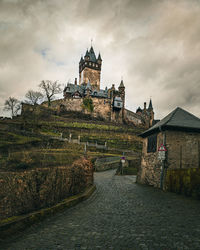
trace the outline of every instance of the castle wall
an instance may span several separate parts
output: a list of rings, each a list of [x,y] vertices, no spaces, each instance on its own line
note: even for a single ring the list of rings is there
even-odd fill
[[[74,99],[70,98],[68,99],[64,99],[62,103],[65,107],[67,111],[72,111],[83,112],[83,106],[82,108],[83,100],[81,97],[80,99],[72,98]]]
[[[107,120],[110,120],[110,99],[98,98],[92,98],[94,106],[94,112],[93,110],[94,116],[94,117],[98,117],[98,116],[102,117]]]
[[[136,114],[135,113],[130,111],[126,109],[124,111],[124,117],[126,122],[134,124],[136,126],[144,124],[142,123],[142,119]]]
[[[105,119],[106,120],[110,121],[110,101],[109,99],[101,98],[92,98],[94,109],[92,113],[91,113],[87,110],[83,108],[83,98],[75,99],[77,98],[66,98],[61,101],[59,100],[52,102],[52,106],[51,107],[56,109],[59,110],[60,106],[62,104],[67,111],[72,111],[81,112],[86,114],[90,114],[94,117],[101,117]]]

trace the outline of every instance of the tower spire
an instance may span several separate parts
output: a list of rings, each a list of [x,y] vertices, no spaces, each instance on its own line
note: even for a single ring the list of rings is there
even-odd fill
[[[153,110],[153,107],[151,97],[150,98],[148,109],[150,110]]]

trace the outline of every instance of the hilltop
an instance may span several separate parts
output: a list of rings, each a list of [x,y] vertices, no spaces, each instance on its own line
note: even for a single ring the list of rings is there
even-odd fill
[[[13,119],[0,120],[0,135],[1,139],[0,144],[0,154],[1,170],[21,170],[42,166],[68,165],[85,153],[85,143],[87,143],[87,154],[93,158],[104,155],[114,156],[123,154],[123,152],[128,155],[141,152],[141,140],[137,135],[141,133],[144,129],[126,125],[113,123],[97,119],[91,119],[89,116],[74,112],[67,112],[62,115],[55,115],[51,109],[40,106],[40,107],[31,113],[29,112],[17,117]]]

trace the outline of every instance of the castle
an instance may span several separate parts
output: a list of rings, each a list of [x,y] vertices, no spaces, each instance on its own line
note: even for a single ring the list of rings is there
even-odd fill
[[[75,111],[84,113],[89,114],[93,117],[97,118],[101,118],[108,121],[120,123],[125,123],[132,124],[136,126],[143,126],[148,127],[152,126],[154,119],[154,114],[153,109],[152,102],[151,99],[148,108],[146,107],[146,103],[144,103],[144,109],[138,108],[136,113],[130,111],[125,108],[125,87],[122,79],[117,89],[116,89],[114,83],[111,88],[101,89],[101,71],[102,61],[100,53],[97,58],[96,56],[93,47],[91,46],[90,50],[87,50],[84,57],[81,57],[79,64],[79,81],[75,78],[74,84],[68,83],[63,92],[64,99],[58,101],[54,101],[51,105],[58,108],[59,103],[59,111]]]

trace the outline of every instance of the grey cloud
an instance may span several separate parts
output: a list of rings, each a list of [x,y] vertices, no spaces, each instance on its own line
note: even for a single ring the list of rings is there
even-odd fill
[[[49,1],[37,0],[33,1],[29,0],[5,0],[0,2],[0,76],[0,107],[4,100],[12,94],[21,99],[29,88],[35,89],[42,79],[59,80],[63,82],[78,76],[78,64],[80,57],[90,45],[90,41],[92,37],[95,51],[101,51],[103,60],[102,77],[102,87],[108,86],[114,83],[119,84],[122,75],[126,86],[127,96],[126,100],[127,106],[134,110],[140,106],[152,96],[157,118],[164,116],[177,106],[181,106],[199,116],[200,76],[199,66],[200,62],[199,50],[200,46],[200,18],[199,14],[200,8],[200,2],[195,0],[190,1],[154,0],[87,0]],[[45,49],[47,54],[42,55]]]

